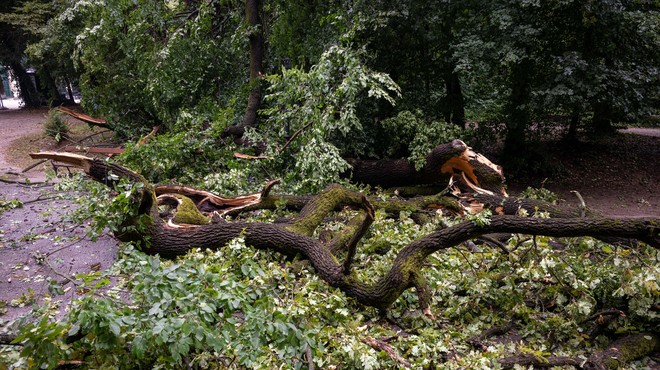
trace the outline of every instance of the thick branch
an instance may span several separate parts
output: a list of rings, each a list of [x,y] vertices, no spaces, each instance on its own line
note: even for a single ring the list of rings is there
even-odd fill
[[[455,246],[467,240],[489,233],[517,233],[563,237],[586,236],[609,236],[633,238],[643,241],[655,247],[660,248],[660,218],[584,218],[546,219],[512,216],[494,216],[487,225],[479,226],[470,220],[435,232],[413,242],[401,250],[395,259],[389,271],[374,284],[367,284],[359,280],[356,273],[345,275],[345,266],[341,265],[330,250],[319,241],[310,237],[326,215],[340,205],[350,205],[371,212],[363,195],[334,185],[307,203],[293,223],[282,225],[242,222],[209,224],[180,229],[170,227],[158,217],[156,202],[144,200],[153,198],[153,191],[141,176],[120,166],[109,164],[105,162],[71,154],[57,156],[51,153],[40,155],[79,165],[96,180],[110,185],[117,181],[109,173],[145,183],[144,198],[141,203],[140,213],[153,218],[141,235],[122,235],[122,240],[139,239],[149,242],[150,246],[145,252],[168,257],[180,256],[193,248],[219,248],[238,236],[243,235],[247,244],[257,248],[274,250],[287,255],[299,254],[308,258],[320,277],[332,286],[336,287],[365,305],[386,309],[407,289],[414,287],[418,289],[422,303],[427,300],[427,289],[421,269],[427,257],[435,252]]]
[[[615,341],[609,347],[602,351],[594,354],[589,358],[584,366],[585,369],[603,370],[610,369],[616,369],[634,360],[648,355],[660,350],[660,336],[653,333],[641,333],[627,336]]]

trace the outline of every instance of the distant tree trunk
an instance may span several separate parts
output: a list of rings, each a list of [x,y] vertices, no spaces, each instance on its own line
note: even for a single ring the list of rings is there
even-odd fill
[[[592,101],[593,115],[591,122],[591,129],[596,133],[606,133],[614,131],[611,124],[612,112],[609,99],[605,100],[597,100],[603,98],[600,94],[595,97],[596,101]],[[600,59],[604,57],[606,66],[610,64],[609,58],[598,51],[599,38],[603,38],[595,31],[595,25],[590,25],[585,28],[582,43],[582,51],[587,62],[596,65]],[[595,16],[588,10],[584,10],[585,13],[584,18]]]
[[[245,115],[241,125],[245,128],[256,126],[258,116],[257,114],[261,104],[261,89],[259,80],[263,72],[263,63],[264,47],[263,28],[260,17],[261,4],[260,0],[246,0],[246,20],[251,28],[249,38],[250,62],[250,80],[251,90]]]
[[[580,121],[580,114],[578,109],[574,109],[571,115],[571,119],[569,123],[569,127],[568,132],[565,138],[565,141],[575,141],[577,138],[577,127]]]
[[[41,83],[43,81],[42,92],[48,97],[49,104],[56,105],[60,105],[62,102],[62,97],[61,97],[55,80],[51,74],[46,71],[41,70],[39,74]]]
[[[71,82],[68,77],[64,77],[64,79],[66,86],[68,97],[69,100],[71,104],[74,104],[75,102],[75,98],[72,90],[72,86]]]
[[[15,75],[18,82],[20,91],[20,95],[23,100],[24,104],[26,108],[33,108],[41,106],[41,103],[38,92],[32,80],[26,71],[20,63],[11,63],[10,67]]]
[[[260,0],[246,0],[246,20],[250,28],[249,41],[249,84],[251,89],[244,117],[241,123],[227,128],[222,135],[223,138],[232,137],[237,144],[242,145],[246,145],[242,137],[246,128],[257,126],[258,115],[258,111],[261,105],[262,94],[260,83],[260,79],[263,73],[264,40],[263,35],[263,26],[261,23],[260,13],[262,4]]]
[[[446,122],[450,122],[456,125],[464,128],[466,122],[465,118],[464,99],[458,74],[453,71],[454,67],[453,62],[449,67],[445,76],[446,94],[446,99],[447,105],[445,108],[445,118]]]
[[[525,131],[530,121],[529,108],[530,95],[529,84],[530,62],[526,59],[512,67],[510,79],[511,81],[511,92],[507,109],[508,116],[507,125],[507,131],[505,141],[505,157],[510,159],[520,155],[525,146]]]
[[[614,131],[614,127],[612,125],[612,118],[611,110],[610,106],[606,103],[596,103],[594,107],[593,117],[591,123],[592,128],[595,133],[603,134],[610,133]]]

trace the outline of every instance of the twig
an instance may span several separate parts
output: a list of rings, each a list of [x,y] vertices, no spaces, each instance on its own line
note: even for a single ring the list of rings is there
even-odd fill
[[[502,335],[506,333],[515,327],[514,321],[511,321],[506,324],[502,326],[493,327],[484,331],[478,335],[468,338],[466,342],[476,348],[478,348],[484,351],[488,348],[483,342],[484,339],[487,339],[495,336]]]
[[[37,166],[48,161],[47,159],[43,159],[27,167],[20,172],[23,173],[27,172]]]
[[[306,347],[305,353],[307,362],[308,364],[308,370],[313,370],[315,369],[312,356],[311,348],[308,343],[308,345]]]
[[[278,150],[278,154],[282,153],[291,143],[301,132],[313,124],[313,121],[311,121],[304,126],[297,130],[289,139],[284,145],[283,147]]]
[[[503,251],[505,254],[510,255],[511,253],[503,243],[496,239],[485,235],[484,235],[479,238],[489,243],[494,245]]]
[[[41,198],[43,197],[41,195],[35,199],[22,202],[23,205],[28,204],[49,200],[56,199],[59,197],[57,196],[53,196]]]
[[[572,190],[571,193],[575,194],[578,199],[580,203],[579,207],[580,211],[580,217],[583,218],[585,217],[586,209],[586,204],[583,198],[579,192],[574,190]]]
[[[85,239],[86,236],[81,238],[80,237],[76,240],[55,250],[48,253],[44,256],[48,257],[62,250],[70,247],[77,243],[78,243]]]
[[[80,284],[79,282],[74,280],[70,277],[61,273],[52,266],[49,261],[47,257],[47,255],[45,255],[39,252],[37,252],[33,254],[33,256],[37,261],[37,263],[45,263],[52,271],[52,272],[61,277],[67,280],[73,284],[77,286],[81,285]]]
[[[28,180],[26,177],[26,181],[13,180],[11,180],[0,178],[0,182],[9,183],[9,184],[28,185],[26,186],[32,185],[36,185],[43,184],[46,182],[39,182],[27,181]]]
[[[387,343],[381,340],[376,339],[371,337],[367,337],[362,341],[374,349],[377,350],[386,352],[389,357],[403,366],[403,367],[410,368],[411,364],[404,358],[399,355],[394,348],[393,348]]]

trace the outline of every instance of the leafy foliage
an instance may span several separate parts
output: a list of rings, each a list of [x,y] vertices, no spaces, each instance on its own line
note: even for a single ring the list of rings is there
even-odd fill
[[[409,152],[408,160],[419,170],[426,164],[426,156],[439,143],[446,143],[459,138],[469,141],[470,133],[460,127],[441,121],[428,122],[412,112],[406,111],[402,111],[397,116],[386,119],[381,122],[383,127],[386,132],[390,133],[393,143],[407,143],[407,148]],[[386,153],[391,155],[402,149],[401,147],[389,147]]]
[[[48,136],[53,137],[58,143],[62,141],[66,138],[69,133],[70,129],[66,120],[63,116],[62,113],[55,109],[51,109],[48,113],[46,120],[43,124],[44,126],[44,133]]]
[[[17,208],[22,208],[23,204],[20,200],[16,199],[7,199],[3,197],[4,198],[0,198],[0,214],[5,211]]]
[[[89,367],[109,367],[206,368],[307,368],[308,352],[318,368],[396,368],[393,358],[368,346],[364,338],[397,338],[388,343],[415,367],[427,367],[442,362],[446,368],[497,367],[497,360],[514,352],[533,353],[543,357],[550,352],[585,357],[604,343],[604,337],[590,338],[587,334],[595,324],[589,318],[602,310],[626,306],[627,315],[615,318],[605,329],[608,333],[629,333],[658,330],[658,314],[654,307],[659,290],[658,250],[642,245],[632,248],[608,245],[590,238],[552,239],[517,235],[507,241],[508,255],[485,243],[475,247],[460,246],[432,255],[423,269],[432,292],[431,310],[440,317],[432,322],[418,310],[417,296],[411,291],[405,292],[388,312],[385,321],[375,309],[363,307],[320,280],[304,261],[288,260],[274,252],[255,250],[239,237],[216,251],[195,250],[173,262],[142,253],[133,245],[123,245],[118,260],[110,270],[77,276],[83,293],[61,321],[53,322],[50,316],[55,307],[43,306],[22,323],[20,340],[24,345],[22,361],[35,367],[54,367],[60,360],[83,360]],[[410,242],[454,220],[437,215],[428,224],[416,224],[405,211],[394,218],[379,210],[367,235],[357,250],[355,274],[368,283],[388,269],[396,255]],[[475,351],[466,341],[482,331],[514,320],[516,330],[500,339],[487,342],[489,351]],[[257,213],[252,220],[265,222],[284,215],[281,210]],[[330,220],[318,232],[340,231],[341,222]],[[630,368],[645,368],[645,360],[631,364]],[[343,211],[337,218],[350,217],[352,211]],[[109,203],[110,199],[94,199],[99,204]],[[126,204],[129,194],[115,205]]]
[[[398,86],[386,75],[372,71],[361,62],[359,53],[348,48],[333,46],[324,53],[318,63],[306,72],[298,68],[284,69],[281,75],[272,75],[265,77],[269,83],[269,93],[266,97],[269,107],[262,112],[268,118],[267,125],[258,131],[250,133],[248,137],[252,141],[266,143],[265,155],[273,158],[275,168],[281,169],[286,183],[295,192],[317,192],[328,184],[339,180],[339,174],[349,168],[342,156],[340,149],[350,136],[361,134],[364,125],[358,116],[358,106],[366,99],[382,99],[394,105],[394,98],[399,92]],[[281,143],[288,138],[291,142]]]

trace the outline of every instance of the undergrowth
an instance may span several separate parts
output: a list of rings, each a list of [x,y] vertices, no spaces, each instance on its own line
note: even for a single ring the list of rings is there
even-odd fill
[[[510,253],[486,244],[461,246],[436,253],[427,260],[423,270],[431,287],[433,321],[420,312],[415,292],[407,290],[383,316],[374,308],[364,307],[318,278],[313,268],[303,260],[286,258],[274,252],[252,249],[241,236],[218,250],[194,250],[174,261],[144,254],[137,245],[123,244],[117,262],[107,271],[77,275],[79,297],[60,321],[52,319],[57,307],[44,304],[17,323],[23,348],[20,355],[3,346],[3,364],[17,368],[54,368],[63,361],[81,360],[86,368],[152,368],[295,369],[308,368],[309,360],[319,369],[381,369],[401,366],[390,356],[367,345],[370,338],[383,339],[414,368],[499,368],[498,359],[517,353],[531,353],[542,359],[550,354],[572,356],[584,359],[609,342],[609,336],[659,330],[660,315],[656,309],[660,277],[659,252],[647,246],[612,246],[590,238],[555,239],[514,235],[505,243]],[[390,267],[394,257],[406,244],[456,220],[437,215],[427,225],[416,224],[406,212],[394,217],[377,210],[374,223],[359,246],[354,272],[366,282],[374,281]],[[126,197],[113,198],[100,191],[84,202],[96,204],[90,210],[106,228],[118,223],[111,215],[129,205],[132,188],[122,187]],[[483,331],[513,321],[515,329],[498,338],[486,339],[487,351],[472,347],[467,340]],[[595,323],[590,317],[597,312],[614,308],[626,310],[594,337],[588,336]],[[280,209],[262,211],[247,218],[255,221],[268,221],[291,215]],[[329,221],[317,232],[322,233],[341,228],[341,221]],[[629,368],[645,368],[649,358],[632,363]],[[351,216],[343,211],[336,220]]]
[[[43,122],[44,127],[43,127],[45,135],[53,138],[57,143],[61,142],[69,136],[70,132],[70,128],[66,120],[61,112],[56,109],[50,109],[45,121]]]

